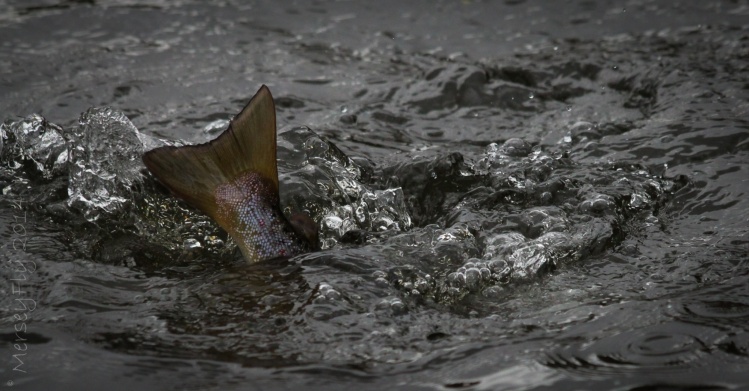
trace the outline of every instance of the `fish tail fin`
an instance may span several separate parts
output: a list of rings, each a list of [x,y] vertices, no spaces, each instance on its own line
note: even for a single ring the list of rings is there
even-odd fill
[[[225,131],[215,139],[203,144],[178,147],[170,146],[157,148],[144,154],[143,161],[150,172],[175,195],[183,199],[189,204],[216,219],[218,207],[215,196],[216,188],[221,185],[233,181],[243,173],[252,171],[269,181],[276,196],[278,195],[278,180],[276,156],[276,122],[274,101],[268,88],[264,84],[238,115],[234,117]]]

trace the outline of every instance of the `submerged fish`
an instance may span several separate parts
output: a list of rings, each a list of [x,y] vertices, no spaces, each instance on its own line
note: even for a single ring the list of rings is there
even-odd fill
[[[287,219],[279,208],[279,185],[276,157],[276,122],[274,101],[268,89],[264,84],[239,114],[234,117],[225,131],[215,139],[207,143],[179,147],[169,146],[157,148],[144,154],[143,161],[150,172],[175,195],[214,219],[235,241],[247,261],[252,262],[281,257],[287,257],[313,250],[317,247],[317,229],[313,221],[306,215],[299,213]]]

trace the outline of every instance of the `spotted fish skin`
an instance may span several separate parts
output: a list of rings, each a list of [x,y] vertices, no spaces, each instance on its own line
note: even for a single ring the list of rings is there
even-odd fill
[[[174,195],[214,219],[233,239],[248,262],[257,262],[280,257],[288,257],[318,249],[318,235],[316,223],[303,213],[296,212],[287,220],[279,206],[279,185],[276,156],[276,122],[274,101],[268,88],[263,85],[245,107],[230,122],[228,128],[215,139],[203,144],[159,147],[144,154],[143,161],[149,172]]]
[[[216,188],[215,195],[217,206],[217,219],[234,222],[230,226],[230,235],[243,244],[242,249],[246,258],[255,259],[269,259],[292,256],[311,251],[311,247],[308,242],[299,238],[293,227],[278,208],[279,201],[278,194],[274,192],[272,183],[256,173],[252,172],[246,172],[231,182],[220,185]]]

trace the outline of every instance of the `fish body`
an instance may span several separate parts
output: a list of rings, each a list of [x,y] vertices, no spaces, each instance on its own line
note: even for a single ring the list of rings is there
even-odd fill
[[[214,219],[235,241],[247,261],[254,262],[281,257],[288,257],[311,251],[317,247],[317,231],[314,222],[306,215],[294,214],[289,221],[281,211],[276,156],[276,129],[275,106],[270,92],[266,86],[262,86],[246,106],[230,123],[228,128],[214,140],[204,144],[177,147],[171,146],[157,148],[144,154],[143,161],[150,172],[175,195]]]

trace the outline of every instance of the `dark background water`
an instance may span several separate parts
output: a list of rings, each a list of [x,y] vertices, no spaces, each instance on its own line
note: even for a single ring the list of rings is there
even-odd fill
[[[736,389],[749,386],[749,280],[747,225],[749,218],[749,1],[532,1],[292,2],[92,1],[0,1],[0,115],[10,121],[35,113],[69,130],[89,107],[108,106],[125,113],[143,134],[199,143],[213,137],[213,124],[231,117],[262,84],[268,84],[277,100],[279,122],[285,129],[305,124],[372,171],[365,183],[372,188],[402,187],[414,226],[403,233],[371,239],[363,245],[333,243],[329,249],[280,264],[244,266],[219,255],[154,265],[150,254],[116,232],[115,223],[100,222],[98,231],[62,220],[33,199],[51,185],[31,180],[25,192],[4,191],[2,225],[4,274],[2,383],[25,389],[312,389],[599,389],[603,390]],[[547,244],[556,268],[478,289],[452,283],[449,276],[473,257],[492,259],[490,247],[515,231],[535,246],[544,232],[563,232],[575,247]],[[37,308],[21,323],[11,277],[28,279],[23,298],[33,298]],[[27,324],[26,374],[16,371],[14,326]],[[527,141],[538,154],[495,154],[491,142],[507,150],[511,137]],[[10,249],[20,236],[19,211],[11,206],[18,198],[29,205],[22,226],[29,245],[21,252]],[[288,197],[306,197],[294,192],[298,166],[281,161]],[[18,274],[9,260],[35,261],[37,270]],[[280,137],[294,150],[303,144],[291,131]],[[564,185],[549,201],[542,195],[551,182]],[[136,259],[135,265],[110,261],[126,253]],[[585,202],[598,199],[601,210],[586,211]],[[520,201],[503,189],[528,191]],[[431,288],[412,294],[422,280]]]

